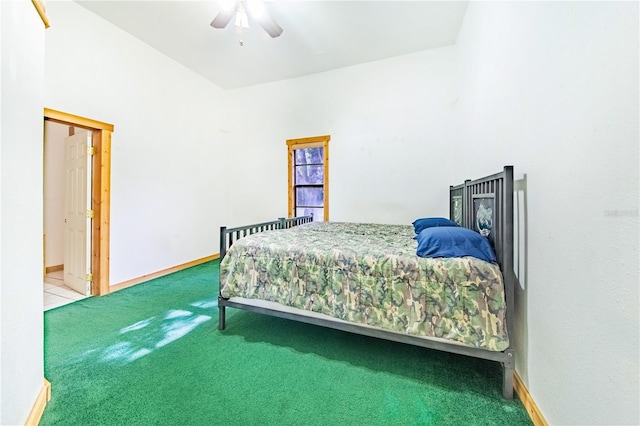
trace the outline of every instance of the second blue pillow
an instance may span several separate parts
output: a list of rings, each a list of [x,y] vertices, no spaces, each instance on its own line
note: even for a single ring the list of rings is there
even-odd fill
[[[441,217],[430,217],[428,218],[421,218],[417,219],[412,223],[414,227],[415,233],[418,234],[423,230],[427,228],[434,227],[452,226],[456,227],[460,225],[448,219]]]

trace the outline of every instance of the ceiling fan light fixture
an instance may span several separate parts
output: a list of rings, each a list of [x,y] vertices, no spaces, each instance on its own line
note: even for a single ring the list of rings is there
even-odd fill
[[[248,17],[245,9],[245,5],[251,14],[253,20],[261,26],[267,33],[270,37],[274,38],[278,37],[282,34],[283,30],[273,19],[268,16],[266,9],[262,0],[220,0],[220,4],[222,9],[215,17],[210,25],[214,28],[221,29],[225,28],[230,21],[235,17],[235,25],[240,32],[244,28],[249,28]],[[228,6],[231,2],[232,6]]]
[[[236,12],[235,25],[238,27],[245,28],[249,28],[248,19],[248,18],[247,14],[241,2],[238,7],[238,11]]]

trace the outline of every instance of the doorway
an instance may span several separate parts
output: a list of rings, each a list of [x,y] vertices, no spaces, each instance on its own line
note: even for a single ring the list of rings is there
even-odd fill
[[[63,112],[44,108],[44,120],[75,128],[85,129],[91,133],[91,169],[90,212],[93,216],[89,249],[90,259],[87,259],[91,266],[91,275],[87,277],[91,284],[91,295],[104,295],[110,292],[109,280],[110,190],[111,135],[115,127],[111,124]]]

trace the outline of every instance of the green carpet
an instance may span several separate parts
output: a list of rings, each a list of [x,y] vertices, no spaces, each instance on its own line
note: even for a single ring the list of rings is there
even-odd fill
[[[507,425],[532,424],[519,400],[507,401],[501,397],[501,371],[500,364],[366,337],[227,308],[227,330],[217,331],[217,291],[218,261],[212,261],[99,298],[91,298],[45,312],[45,375],[52,385],[52,400],[48,403],[40,425],[414,425]]]

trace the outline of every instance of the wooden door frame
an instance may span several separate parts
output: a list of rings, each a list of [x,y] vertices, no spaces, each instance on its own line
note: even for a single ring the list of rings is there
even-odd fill
[[[55,110],[44,108],[44,120],[86,129],[92,132],[92,143],[94,150],[91,175],[92,187],[91,194],[91,203],[94,214],[92,223],[91,250],[91,270],[93,278],[91,288],[91,295],[104,295],[110,292],[109,276],[110,224],[110,180],[111,158],[111,135],[114,130],[114,125]]]

